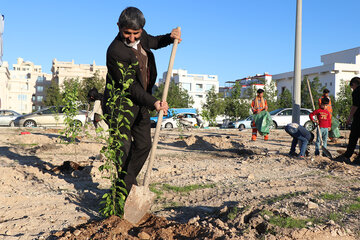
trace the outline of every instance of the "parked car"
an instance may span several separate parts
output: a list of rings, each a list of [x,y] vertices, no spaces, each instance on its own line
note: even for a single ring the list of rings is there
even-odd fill
[[[14,127],[15,125],[14,120],[22,114],[20,114],[12,110],[0,110],[0,125],[3,126],[7,126]]]
[[[164,119],[163,120],[161,126],[163,128],[173,128],[178,127],[179,124],[190,127],[199,126],[199,123],[200,125],[202,121],[199,116],[193,113],[179,113],[174,116],[170,118]]]
[[[234,122],[234,127],[240,130],[249,129],[251,128],[251,124],[253,117],[253,115],[251,115],[246,118],[242,120],[239,120]]]
[[[167,119],[173,118],[173,116],[182,113],[191,113],[196,114],[196,109],[194,108],[169,108],[168,111],[167,115],[164,115],[163,117],[163,121]],[[150,117],[151,125],[151,127],[155,128],[157,123],[158,117],[159,116],[154,116],[156,117]]]
[[[62,109],[64,107],[48,107],[29,114],[23,115],[15,119],[15,126],[31,127],[48,126],[65,126],[65,115]],[[86,120],[86,112],[82,111],[78,111],[77,115],[75,115],[74,119],[74,123],[80,126],[84,125]]]
[[[292,122],[292,108],[280,108],[282,109],[277,109],[270,112],[271,117],[273,121],[273,128],[285,127],[288,124]],[[313,110],[302,108],[300,110],[300,125],[304,126],[307,130],[312,131],[315,127],[314,123],[309,119],[309,115],[312,111]]]

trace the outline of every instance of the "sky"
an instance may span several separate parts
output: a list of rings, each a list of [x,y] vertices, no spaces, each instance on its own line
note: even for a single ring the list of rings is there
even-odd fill
[[[157,0],[108,0],[104,1],[86,0],[63,0],[59,1],[37,0],[1,0],[0,11],[5,17],[3,40],[3,61],[8,61],[11,67],[19,57],[42,66],[43,72],[51,73],[52,61],[55,57],[58,61],[73,61],[77,64],[92,64],[94,60],[97,65],[106,65],[105,56],[107,48],[118,32],[116,23],[122,10],[129,6],[135,6],[144,13],[146,20],[145,30],[152,35],[166,34],[178,26],[182,29],[182,42],[178,46],[173,69],[185,69],[190,74],[201,74],[218,75],[220,86],[226,86],[225,82],[267,72],[272,75],[292,71],[294,67],[296,0],[225,0],[221,1],[209,0],[185,0],[179,1]],[[302,69],[322,65],[319,56],[360,46],[359,14],[360,0],[303,0],[302,31]],[[167,70],[171,51],[171,46],[153,51],[157,62],[158,78]]]

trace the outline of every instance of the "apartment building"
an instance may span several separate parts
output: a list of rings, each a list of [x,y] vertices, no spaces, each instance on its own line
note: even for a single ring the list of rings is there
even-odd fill
[[[360,76],[360,47],[350,49],[346,50],[327,54],[321,56],[322,65],[314,67],[302,69],[301,74],[301,80],[306,76],[311,81],[316,77],[318,78],[321,84],[330,90],[330,95],[332,95],[336,98],[341,86],[341,82],[344,81],[347,83],[351,80],[351,78],[356,76]],[[290,92],[293,92],[293,79],[294,75],[293,71],[273,75],[273,79],[277,82],[278,96],[286,89],[290,90]]]
[[[13,64],[13,68],[9,70],[10,74],[10,78],[8,80],[6,88],[7,94],[6,93],[7,104],[3,107],[7,109],[13,110],[20,113],[28,113],[32,112],[32,95],[35,94],[36,75],[41,74],[42,70],[40,65],[36,65],[33,63],[28,61],[24,61],[22,58],[18,58],[16,64]]]
[[[240,97],[242,98],[246,98],[250,92],[248,91],[252,91],[255,95],[258,88],[259,90],[260,88],[264,89],[265,85],[269,86],[272,80],[272,75],[271,75],[266,72],[263,74],[257,74],[254,76],[250,76],[240,79],[234,80],[236,81],[228,81],[224,83],[229,86],[219,88],[219,92],[221,93],[222,97],[230,97],[232,93],[234,87],[237,82],[240,85],[241,89],[241,93]]]
[[[32,96],[32,111],[35,111],[40,109],[44,107],[44,101],[46,97],[46,90],[49,86],[50,87],[52,79],[52,74],[44,73],[36,73],[38,74],[33,74],[33,77],[36,78],[35,88],[35,92]]]
[[[4,61],[2,65],[0,65],[0,109],[6,109],[6,108],[8,105],[8,101],[7,94],[8,96],[7,86],[10,79],[10,73],[8,67],[8,63]]]
[[[199,112],[202,110],[202,106],[206,101],[206,95],[209,90],[214,87],[216,93],[220,92],[219,91],[219,83],[217,75],[195,74],[189,74],[187,70],[179,69],[173,69],[172,74],[171,81],[173,81],[177,84],[183,89],[188,91],[189,96],[193,97],[194,103],[192,107],[197,109]],[[159,84],[164,83],[166,78],[167,72],[163,72],[163,78],[159,80]]]
[[[74,59],[70,62],[61,61],[57,61],[57,59],[53,59],[52,63],[52,67],[51,70],[53,75],[53,79],[56,80],[60,87],[61,88],[65,79],[72,79],[70,78],[77,79],[81,79],[91,77],[93,77],[96,72],[98,73],[100,77],[106,79],[107,70],[107,66],[99,66],[95,64],[95,61],[93,61],[93,64],[75,64]]]

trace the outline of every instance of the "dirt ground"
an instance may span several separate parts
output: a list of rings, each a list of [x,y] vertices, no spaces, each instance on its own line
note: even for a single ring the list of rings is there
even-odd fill
[[[172,130],[161,131],[157,154],[151,175],[150,187],[157,197],[149,214],[137,225],[133,225],[126,221],[117,217],[103,218],[99,215],[99,202],[109,186],[109,181],[103,178],[98,168],[102,163],[99,152],[104,145],[93,137],[95,133],[91,131],[91,136],[82,136],[75,145],[61,143],[57,129],[35,129],[0,128],[0,239],[266,239],[360,239],[360,167],[332,161],[322,156],[314,157],[314,145],[311,151],[312,156],[305,159],[287,157],[290,147],[291,139],[282,129],[272,130],[269,141],[264,141],[260,136],[256,142],[250,142],[251,130],[239,131],[235,129],[194,129],[186,131]],[[335,157],[344,150],[349,132],[341,131],[343,137],[337,145],[329,143],[328,148]],[[139,177],[140,183],[144,175],[145,166]],[[30,131],[30,134],[20,135],[24,131]]]

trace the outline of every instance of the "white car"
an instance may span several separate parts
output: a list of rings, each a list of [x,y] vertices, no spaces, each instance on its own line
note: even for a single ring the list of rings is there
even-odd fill
[[[200,119],[196,114],[192,113],[179,113],[174,116],[170,118],[164,119],[163,120],[161,126],[163,128],[176,128],[182,125],[183,126],[193,127],[198,126],[201,124],[201,120]]]
[[[15,125],[14,120],[18,117],[22,115],[14,111],[10,110],[0,110],[0,125],[3,126],[7,126],[14,127]]]
[[[251,128],[251,124],[253,116],[254,115],[251,115],[246,118],[242,120],[235,121],[234,126],[236,128],[240,130],[249,129]]]
[[[282,109],[277,109],[270,112],[269,112],[273,121],[273,128],[284,127],[288,124],[292,122],[292,108],[280,108]],[[307,130],[312,131],[315,127],[312,121],[310,120],[309,115],[312,111],[309,109],[301,108],[300,111],[300,125],[304,126]]]
[[[43,109],[42,109],[32,113],[24,115],[22,115],[15,119],[15,126],[24,127],[34,127],[45,126],[47,127],[52,126],[56,127],[57,126],[65,126],[65,115],[61,107],[48,107]],[[86,121],[86,112],[78,111],[77,115],[75,115],[74,119],[74,123],[79,126],[83,126]]]

